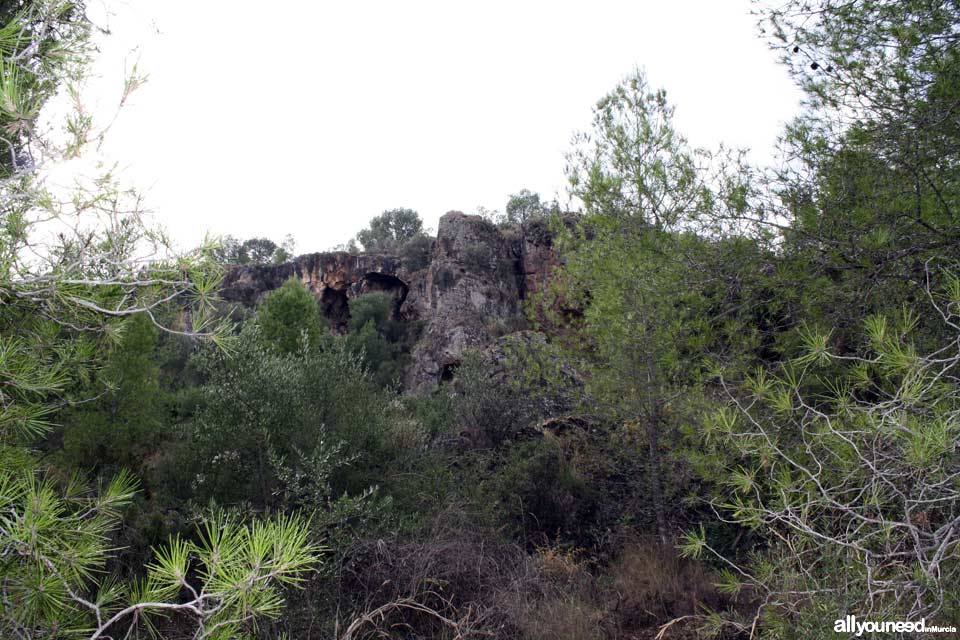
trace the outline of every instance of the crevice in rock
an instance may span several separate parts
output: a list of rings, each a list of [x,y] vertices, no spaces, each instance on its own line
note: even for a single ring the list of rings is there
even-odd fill
[[[439,375],[439,383],[442,384],[452,381],[461,363],[459,360],[455,360],[442,365]]]

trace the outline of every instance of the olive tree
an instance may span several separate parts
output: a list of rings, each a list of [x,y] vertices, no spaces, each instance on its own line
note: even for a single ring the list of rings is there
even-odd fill
[[[381,214],[371,219],[368,227],[358,233],[356,237],[365,251],[374,251],[393,252],[398,251],[406,244],[420,237],[425,235],[421,218],[416,211],[404,208],[398,208],[385,211]]]

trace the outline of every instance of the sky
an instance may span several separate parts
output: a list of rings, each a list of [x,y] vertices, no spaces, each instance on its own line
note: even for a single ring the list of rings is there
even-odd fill
[[[99,154],[122,167],[124,180],[143,189],[148,206],[183,249],[196,245],[207,234],[280,239],[292,233],[299,253],[323,250],[345,242],[382,211],[400,206],[415,209],[434,230],[439,216],[450,210],[503,209],[510,194],[526,188],[565,202],[564,155],[575,131],[589,129],[592,106],[637,67],[644,68],[653,86],[664,87],[676,110],[674,124],[694,145],[748,147],[755,162],[769,162],[778,134],[799,109],[800,94],[757,32],[749,0],[645,0],[430,2],[412,0],[335,2],[179,0],[102,0],[88,3],[92,18],[111,32],[98,38],[100,52],[85,94],[90,110],[105,120],[113,115],[124,72],[135,62],[148,79],[123,108]]]

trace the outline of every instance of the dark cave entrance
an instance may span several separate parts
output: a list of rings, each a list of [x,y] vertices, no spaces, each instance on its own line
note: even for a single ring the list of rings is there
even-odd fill
[[[459,360],[456,360],[442,365],[439,375],[439,383],[443,384],[451,382],[454,378],[457,370],[461,364]]]
[[[349,308],[346,290],[339,290],[329,287],[325,287],[322,292],[320,300],[320,305],[324,316],[331,322],[331,326],[337,331],[345,331],[349,317]]]
[[[385,292],[391,295],[394,299],[394,303],[390,318],[396,320],[400,319],[400,312],[402,305],[406,298],[409,289],[406,283],[394,276],[375,272],[370,272],[363,277],[360,283],[359,294],[361,295],[373,292]]]

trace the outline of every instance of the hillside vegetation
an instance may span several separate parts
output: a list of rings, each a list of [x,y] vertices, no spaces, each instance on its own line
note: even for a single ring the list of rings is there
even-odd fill
[[[291,273],[292,241],[224,239],[178,255],[141,214],[141,201],[106,175],[67,194],[47,186],[42,169],[103,140],[78,101],[62,139],[44,135],[37,118],[51,96],[75,86],[93,52],[82,4],[51,0],[0,3],[0,300],[0,638],[516,639],[835,638],[834,620],[920,621],[945,626],[960,624],[960,5],[951,0],[789,0],[776,9],[758,4],[762,28],[807,96],[803,111],[784,131],[777,168],[751,166],[738,151],[694,149],[675,128],[668,96],[637,70],[597,102],[592,123],[575,137],[566,162],[573,212],[524,189],[498,213],[449,217],[489,239],[448,247],[428,234],[416,212],[401,208],[385,212],[356,234],[367,260],[422,274],[433,286],[472,281],[517,299],[463,298],[509,310],[473,327],[432,298],[429,318],[406,315],[407,283],[381,272],[333,300],[293,276],[243,305],[221,296],[226,275]],[[544,251],[543,273],[518,273],[515,248],[533,237]],[[130,76],[123,99],[143,80]]]

